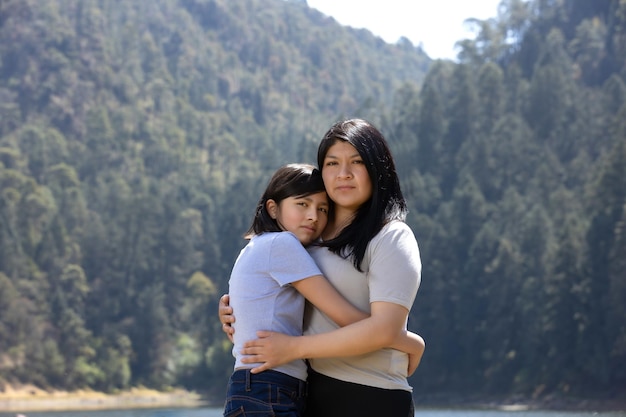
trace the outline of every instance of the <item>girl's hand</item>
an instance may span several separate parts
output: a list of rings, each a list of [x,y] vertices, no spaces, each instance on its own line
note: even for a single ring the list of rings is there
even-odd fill
[[[233,314],[233,309],[229,305],[229,294],[224,294],[220,299],[218,313],[220,321],[222,324],[222,329],[226,334],[229,340],[234,343],[233,336],[235,330],[231,324],[235,322],[235,318]]]
[[[295,347],[297,336],[289,336],[281,333],[266,331],[258,331],[256,335],[260,338],[245,343],[241,353],[245,355],[242,359],[242,363],[255,363],[262,362],[262,365],[252,369],[250,373],[258,373],[298,359]]]
[[[408,353],[409,359],[409,363],[407,376],[410,376],[415,372],[419,365],[422,357],[422,353],[410,353],[409,355]]]

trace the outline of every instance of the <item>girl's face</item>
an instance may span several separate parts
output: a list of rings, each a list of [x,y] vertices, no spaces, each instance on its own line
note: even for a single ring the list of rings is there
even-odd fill
[[[328,149],[324,158],[323,165],[321,168],[323,181],[329,197],[336,205],[336,209],[346,209],[354,212],[372,196],[372,183],[363,160],[354,146],[345,141],[338,141]]]
[[[328,212],[329,208],[328,197],[325,192],[320,192],[302,197],[289,197],[283,200],[278,204],[273,200],[268,200],[266,204],[269,213],[277,222],[281,229],[294,233],[301,243],[306,246],[314,241],[319,237],[326,226],[328,219]]]

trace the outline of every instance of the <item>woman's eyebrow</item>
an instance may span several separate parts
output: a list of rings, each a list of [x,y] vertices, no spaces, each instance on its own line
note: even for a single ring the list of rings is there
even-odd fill
[[[324,159],[330,158],[333,159],[337,159],[340,157],[331,154],[327,154]],[[350,158],[362,157],[361,156],[357,151],[355,154],[347,156]]]

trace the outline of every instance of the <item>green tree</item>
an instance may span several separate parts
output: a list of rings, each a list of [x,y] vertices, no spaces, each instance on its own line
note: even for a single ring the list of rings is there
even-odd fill
[[[420,109],[418,131],[419,144],[416,159],[420,172],[433,174],[439,173],[442,167],[435,163],[441,155],[443,150],[441,148],[446,127],[446,121],[444,117],[444,101],[437,89],[432,85],[427,80],[420,94],[422,104]]]
[[[477,133],[479,126],[479,105],[477,92],[470,66],[461,64],[455,68],[451,79],[452,85],[451,91],[452,97],[447,111],[449,115],[448,129],[443,139],[441,163],[446,167],[446,171],[442,173],[442,187],[447,194],[453,189],[460,169],[457,160],[457,153],[463,144]]]
[[[493,128],[504,114],[506,97],[504,87],[504,77],[503,72],[500,67],[492,63],[488,63],[481,67],[477,82],[478,86],[478,95],[480,103],[480,131],[484,133],[490,133]]]

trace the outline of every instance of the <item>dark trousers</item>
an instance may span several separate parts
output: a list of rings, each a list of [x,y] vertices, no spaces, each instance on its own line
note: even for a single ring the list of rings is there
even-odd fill
[[[403,390],[393,390],[374,387],[342,381],[317,373],[309,368],[307,405],[304,417],[414,417],[414,406],[411,392]]]

